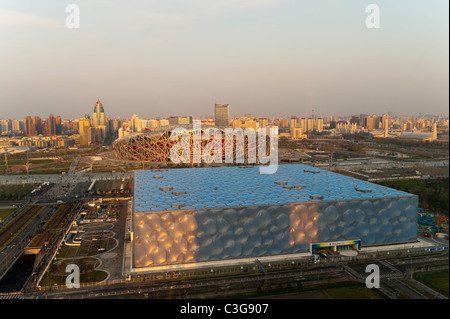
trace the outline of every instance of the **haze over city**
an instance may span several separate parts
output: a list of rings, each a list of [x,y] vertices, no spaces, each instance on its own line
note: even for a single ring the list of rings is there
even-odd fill
[[[232,107],[230,116],[251,113],[260,116],[308,116],[314,108],[317,115],[380,114],[390,112],[407,115],[423,114],[448,115],[448,1],[377,1],[380,11],[380,29],[368,29],[365,23],[367,1],[217,0],[162,1],[75,1],[80,9],[80,29],[70,29],[65,26],[66,6],[74,1],[4,1],[0,5],[0,101],[1,118],[23,118],[30,114],[46,117],[53,112],[65,118],[77,118],[92,111],[95,102],[99,97],[112,117],[130,117],[133,113],[146,118],[176,115],[205,116],[211,114],[214,103],[229,103]]]
[[[0,304],[5,311],[3,300],[96,299],[143,299],[153,313],[162,313],[169,318],[180,318],[187,314],[214,316],[249,314],[277,318],[308,310],[321,317],[336,317],[336,304],[326,307],[326,299],[351,299],[352,306],[360,299],[449,299],[449,61],[449,3],[444,0],[165,0],[0,0]],[[441,304],[420,308],[438,317]],[[416,319],[418,307],[401,307],[402,319],[411,309]],[[118,311],[116,302],[113,307],[89,307],[89,315],[94,309]],[[322,307],[311,307],[311,299],[319,299]],[[22,309],[11,303],[12,310],[26,316]],[[377,307],[381,316],[386,314],[386,307]],[[300,299],[308,301],[302,308]]]

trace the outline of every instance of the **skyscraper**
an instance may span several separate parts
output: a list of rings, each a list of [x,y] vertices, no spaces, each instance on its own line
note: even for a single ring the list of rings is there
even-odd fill
[[[229,104],[215,104],[215,125],[218,126],[228,126],[229,124]]]
[[[55,117],[56,125],[55,123],[56,127],[56,135],[58,135],[62,133],[62,123],[61,116],[57,116]]]
[[[79,124],[80,144],[80,146],[89,146],[91,142],[91,127],[89,115],[86,115],[84,118],[80,118],[78,122]]]
[[[436,140],[437,138],[437,123],[435,123],[437,122],[433,123],[432,128],[432,140]]]
[[[308,118],[306,124],[306,131],[313,131],[314,127],[314,122],[313,118]]]
[[[26,116],[26,121],[25,119],[26,125],[26,135],[29,136],[33,136],[37,135],[35,126],[34,125],[33,121],[31,117],[32,116]]]
[[[317,130],[318,132],[322,132],[323,130],[323,118],[318,118],[317,121]]]
[[[93,113],[93,121],[92,125],[95,127],[102,126],[106,125],[105,119],[105,115],[103,106],[100,100],[98,100],[95,105]]]
[[[51,114],[47,120],[46,125],[47,130],[46,131],[47,135],[50,136],[56,135],[56,120],[53,114]]]
[[[107,134],[106,127],[106,122],[104,110],[102,103],[98,100],[95,105],[93,114],[93,118],[92,125],[95,131],[94,136],[91,137],[91,142],[101,142],[105,139]]]
[[[39,135],[43,133],[43,130],[41,118],[37,116],[34,116],[32,121],[32,125],[33,125],[35,129],[35,134],[33,135]]]
[[[369,117],[365,118],[365,125],[367,129],[372,130],[376,129],[376,121],[377,117],[375,116],[367,116]]]

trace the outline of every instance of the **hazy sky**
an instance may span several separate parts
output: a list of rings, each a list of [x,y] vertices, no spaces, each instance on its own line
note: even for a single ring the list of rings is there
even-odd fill
[[[51,113],[67,118],[76,118],[92,113],[97,97],[102,101],[108,117],[129,117],[133,114],[147,118],[175,115],[205,116],[214,113],[214,103],[229,103],[231,115],[284,116],[294,115],[308,116],[314,107],[316,115],[382,114],[388,112],[409,115],[424,113],[448,115],[449,29],[448,0],[387,0],[155,0],[76,0],[70,1],[0,0],[0,118],[23,118],[27,115],[46,117]],[[66,5],[76,3],[80,9],[80,29],[66,28]],[[366,5],[376,3],[380,9],[380,29],[366,28]]]

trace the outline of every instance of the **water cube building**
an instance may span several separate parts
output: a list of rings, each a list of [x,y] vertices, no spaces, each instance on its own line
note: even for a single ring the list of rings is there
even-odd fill
[[[290,254],[302,252],[314,253],[317,248],[352,244],[355,250],[365,246],[411,242],[417,240],[417,219],[418,197],[414,195],[309,166],[300,164],[279,166],[275,174],[260,175],[258,166],[254,166],[148,170],[137,170],[134,174],[134,188],[132,223],[133,269],[143,269],[158,266],[209,262],[243,258]]]

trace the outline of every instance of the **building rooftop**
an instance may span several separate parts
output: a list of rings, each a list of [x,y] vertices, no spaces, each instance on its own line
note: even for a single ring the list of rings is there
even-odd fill
[[[432,133],[428,132],[421,132],[415,131],[417,132],[403,132],[397,137],[404,139],[425,139],[430,138],[432,137]]]
[[[310,166],[301,164],[292,164],[288,165],[279,165],[276,174],[259,174],[259,166],[245,166],[149,170],[135,170],[134,189],[134,212],[146,212],[165,211],[183,209],[201,209],[246,206],[312,202],[410,196],[414,195]]]

